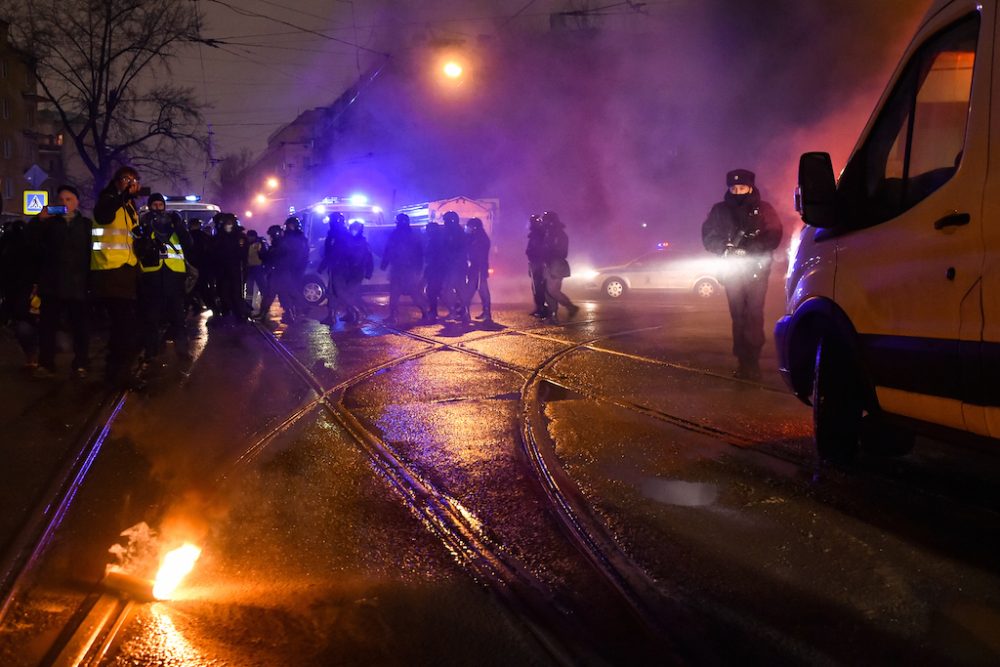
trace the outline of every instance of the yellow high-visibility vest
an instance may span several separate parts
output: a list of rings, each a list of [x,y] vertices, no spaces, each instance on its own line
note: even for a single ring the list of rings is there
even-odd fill
[[[173,233],[165,246],[165,250],[161,252],[158,264],[154,266],[149,266],[141,265],[142,272],[149,273],[157,271],[165,265],[168,269],[176,273],[186,274],[186,266],[182,248],[177,234]]]
[[[139,262],[134,252],[132,231],[137,224],[137,214],[132,203],[128,202],[117,210],[113,222],[107,225],[100,225],[95,221],[92,226],[92,233],[91,270],[106,270],[119,268],[125,265],[134,266]]]

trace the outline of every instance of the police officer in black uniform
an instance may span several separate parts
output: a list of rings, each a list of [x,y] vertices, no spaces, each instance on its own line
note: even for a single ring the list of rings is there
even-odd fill
[[[400,212],[395,218],[396,228],[390,235],[382,255],[381,270],[389,270],[390,280],[389,312],[387,323],[394,323],[398,315],[399,301],[402,296],[409,296],[413,305],[420,309],[422,319],[427,317],[422,290],[421,272],[423,267],[424,253],[420,238],[412,229],[409,216]]]
[[[726,258],[726,266],[722,280],[725,287],[732,320],[733,352],[739,362],[733,376],[743,379],[760,380],[759,358],[764,342],[763,309],[772,260],[772,253],[782,241],[782,226],[776,211],[769,203],[762,201],[755,183],[755,173],[740,168],[727,174],[727,190],[723,201],[714,205],[702,227],[703,244],[708,251]]]

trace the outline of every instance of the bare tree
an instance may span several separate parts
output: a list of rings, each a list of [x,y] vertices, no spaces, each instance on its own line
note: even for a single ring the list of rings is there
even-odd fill
[[[253,163],[253,154],[251,150],[244,147],[237,153],[227,154],[219,163],[216,180],[210,183],[210,187],[217,202],[223,206],[224,210],[235,210],[239,204],[246,201],[249,195],[244,172]]]
[[[202,159],[203,145],[201,108],[191,89],[169,84],[170,65],[183,45],[200,39],[201,17],[195,2],[183,0],[0,0],[0,13],[10,22],[13,42],[35,61],[41,101],[49,103],[57,112],[84,165],[93,175],[95,192],[103,187],[120,164],[132,164],[149,177],[182,182],[188,162]]]

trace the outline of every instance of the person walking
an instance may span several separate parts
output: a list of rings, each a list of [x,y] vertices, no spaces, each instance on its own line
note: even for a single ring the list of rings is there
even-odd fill
[[[529,274],[532,282],[532,292],[535,308],[531,315],[537,318],[543,319],[549,316],[549,308],[546,298],[545,261],[546,263],[545,230],[541,216],[533,213],[529,218],[528,242],[525,253],[527,257]]]
[[[569,317],[575,316],[580,309],[561,290],[563,279],[570,276],[570,267],[567,259],[568,255],[569,240],[564,225],[555,211],[545,211],[542,216],[544,231],[545,279],[546,301],[549,305],[549,318],[554,321],[558,321],[558,306],[562,305],[567,309]]]
[[[70,185],[60,185],[56,193],[57,205],[45,207],[30,224],[29,228],[38,259],[38,294],[40,298],[39,327],[39,351],[37,375],[47,377],[54,374],[57,331],[64,316],[68,320],[73,343],[72,371],[77,378],[86,378],[90,369],[89,348],[90,343],[88,290],[93,221],[79,213],[79,192]]]
[[[481,301],[482,311],[476,318],[487,323],[492,323],[491,297],[488,282],[490,268],[489,259],[491,241],[480,218],[474,217],[468,220],[466,227],[468,238],[467,248],[469,261],[467,289],[465,303],[465,311],[470,312],[472,296],[478,292]]]
[[[395,323],[398,316],[399,300],[404,295],[409,297],[413,305],[420,309],[422,319],[426,319],[427,313],[422,292],[421,273],[423,266],[423,249],[419,238],[411,227],[409,215],[401,213],[396,216],[396,228],[391,232],[382,256],[381,269],[389,271],[390,282],[389,313],[386,323]]]
[[[721,281],[725,287],[732,323],[733,353],[737,360],[737,368],[732,374],[739,379],[758,380],[762,377],[759,362],[760,353],[765,341],[763,311],[773,252],[781,242],[783,231],[777,212],[770,204],[762,200],[755,183],[755,174],[750,170],[738,169],[729,172],[726,178],[727,190],[722,201],[714,205],[702,227],[703,244],[707,250],[726,259],[726,272]]]

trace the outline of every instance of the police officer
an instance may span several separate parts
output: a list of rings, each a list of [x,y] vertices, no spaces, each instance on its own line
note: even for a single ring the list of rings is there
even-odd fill
[[[438,305],[443,286],[445,273],[444,260],[444,237],[441,225],[436,222],[430,222],[425,226],[426,242],[424,276],[428,306],[426,321],[433,324],[438,318]]]
[[[460,224],[459,215],[454,211],[448,211],[443,216],[443,230],[442,257],[444,277],[442,291],[446,304],[449,309],[449,317],[465,323],[469,322],[469,315],[465,307],[466,294],[468,287],[468,240]]]
[[[481,219],[474,217],[469,219],[466,225],[468,240],[467,244],[469,261],[468,282],[465,303],[466,313],[470,310],[472,296],[478,292],[481,301],[482,311],[476,318],[487,323],[492,323],[491,298],[488,284],[489,272],[489,257],[491,241],[486,233]]]
[[[545,237],[545,231],[541,216],[533,213],[529,218],[528,242],[525,253],[528,259],[529,275],[532,281],[532,290],[535,308],[531,315],[538,318],[548,318],[549,310],[546,299],[545,278],[545,262],[546,258]]]
[[[338,293],[338,275],[342,272],[349,235],[346,219],[342,212],[335,212],[330,217],[329,229],[324,244],[323,256],[318,271],[321,275],[326,275],[328,288],[327,301],[327,316],[320,322],[332,326],[336,324],[338,308],[347,311],[347,306],[342,294]]]
[[[191,241],[189,245],[185,247],[185,258],[188,263],[195,267],[198,273],[194,287],[187,296],[187,307],[193,313],[197,314],[208,308],[216,308],[215,301],[211,288],[214,280],[209,259],[211,250],[212,238],[202,227],[203,222],[199,217],[189,219],[187,226]]]
[[[749,170],[738,169],[727,173],[727,190],[723,201],[714,205],[702,227],[703,244],[708,251],[727,258],[725,274],[721,277],[726,290],[732,321],[733,352],[739,362],[733,376],[743,379],[760,380],[759,358],[764,342],[763,311],[773,252],[781,242],[783,228],[776,212],[769,203],[762,201],[755,184],[755,174]]]
[[[292,216],[285,220],[283,234],[274,259],[274,270],[273,277],[276,283],[276,291],[284,312],[281,319],[283,323],[290,324],[296,321],[300,313],[301,291],[304,274],[307,267],[309,252],[308,241],[302,231],[299,218]]]
[[[137,172],[133,167],[123,166],[117,170],[110,182],[99,195],[94,210],[90,264],[91,293],[107,313],[110,323],[105,379],[114,386],[125,387],[131,382],[132,366],[139,349],[138,324],[136,305],[138,277],[138,259],[135,253],[133,233],[138,225],[138,214],[134,202],[140,191],[140,180]]]
[[[381,267],[383,271],[388,269],[390,274],[390,290],[388,323],[396,322],[400,297],[404,295],[408,296],[413,304],[419,308],[423,319],[427,316],[422,293],[421,272],[423,265],[423,250],[419,237],[412,230],[409,216],[403,212],[395,216],[396,228],[391,232],[382,256]]]
[[[212,271],[214,275],[218,302],[218,311],[211,321],[215,324],[223,323],[225,317],[232,315],[235,323],[244,323],[249,315],[250,309],[243,297],[243,290],[247,256],[246,239],[235,214],[225,212],[214,215],[216,230],[212,243],[211,256]]]
[[[191,236],[177,213],[166,211],[164,196],[154,192],[147,200],[148,211],[142,215],[135,245],[140,262],[139,299],[144,350],[143,364],[147,366],[155,361],[160,351],[162,336],[161,325],[165,323],[174,342],[178,358],[185,362],[191,359],[188,336],[184,324],[184,307],[186,271],[185,248],[191,245]]]
[[[562,291],[562,283],[565,278],[570,276],[570,269],[568,261],[568,251],[569,241],[564,225],[556,212],[552,211],[545,211],[542,216],[542,222],[544,230],[545,279],[546,302],[550,305],[549,316],[553,321],[557,319],[559,305],[565,306],[570,317],[575,316],[579,309]]]
[[[360,292],[361,281],[372,278],[374,265],[372,253],[368,243],[364,236],[364,224],[358,220],[349,224],[349,235],[346,246],[343,264],[337,280],[338,290],[346,304],[348,311],[342,319],[346,322],[352,323],[356,322],[365,315],[365,307]]]

